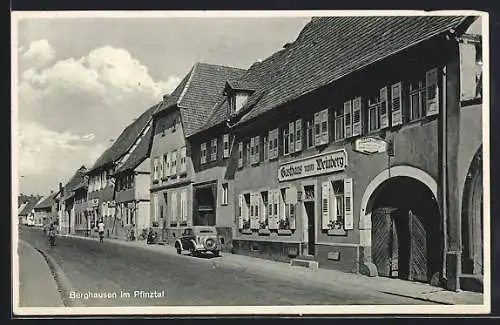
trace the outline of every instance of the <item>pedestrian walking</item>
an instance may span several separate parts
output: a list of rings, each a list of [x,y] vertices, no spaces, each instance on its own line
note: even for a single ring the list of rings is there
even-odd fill
[[[104,236],[104,224],[102,219],[101,219],[98,224],[98,230],[100,241],[101,242],[103,242]]]

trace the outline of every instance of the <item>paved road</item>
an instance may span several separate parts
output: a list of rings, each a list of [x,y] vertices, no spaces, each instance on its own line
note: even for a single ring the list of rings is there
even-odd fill
[[[428,302],[381,293],[374,290],[371,292],[341,285],[325,287],[288,279],[285,273],[282,279],[248,272],[237,267],[215,265],[202,258],[195,258],[188,256],[167,255],[137,247],[130,247],[110,242],[99,243],[91,240],[59,237],[56,247],[48,247],[46,238],[42,231],[36,229],[20,228],[20,238],[38,248],[45,250],[61,267],[75,292],[80,294],[104,292],[112,294],[111,298],[79,298],[78,301],[85,306],[122,306],[131,305],[135,306],[146,305],[152,306],[211,305],[229,306],[285,305],[341,305],[364,304],[423,304]],[[156,292],[156,297],[146,297],[145,292]],[[122,296],[121,292],[130,293],[130,297]],[[135,291],[143,292],[142,297],[138,292],[134,298]]]

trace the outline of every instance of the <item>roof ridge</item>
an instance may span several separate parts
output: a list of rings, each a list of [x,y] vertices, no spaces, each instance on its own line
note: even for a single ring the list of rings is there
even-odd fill
[[[194,74],[196,69],[197,69],[200,64],[201,63],[195,63],[195,64],[191,69],[189,73],[189,78],[180,95],[178,99],[177,100],[176,105],[181,108],[180,103],[187,91],[193,79]]]

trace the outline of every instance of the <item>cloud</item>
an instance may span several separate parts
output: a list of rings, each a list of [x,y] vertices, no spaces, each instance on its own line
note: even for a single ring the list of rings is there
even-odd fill
[[[22,54],[21,57],[35,67],[41,67],[50,62],[54,59],[55,55],[55,51],[53,47],[49,43],[47,40],[41,39],[42,40],[35,41],[30,43],[28,50],[24,51],[23,52],[24,48],[22,47],[19,49]]]
[[[150,107],[160,101],[165,94],[169,94],[181,80],[174,75],[165,80],[154,80],[149,74],[147,67],[143,65],[126,50],[105,46],[91,51],[86,55],[75,58],[68,58],[48,65],[42,68],[38,65],[29,66],[21,73],[18,88],[18,112],[20,126],[19,149],[19,167],[26,179],[30,175],[42,179],[41,173],[46,173],[45,181],[61,180],[61,175],[72,175],[76,169],[86,161],[90,166],[110,143],[109,139],[116,139],[125,127]],[[22,56],[30,56],[29,52],[36,53],[32,45]]]

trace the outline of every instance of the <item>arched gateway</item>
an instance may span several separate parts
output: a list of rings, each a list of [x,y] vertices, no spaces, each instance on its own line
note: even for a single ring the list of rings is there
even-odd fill
[[[429,174],[417,168],[409,166],[395,166],[381,172],[369,183],[362,198],[360,216],[360,237],[362,252],[362,263],[361,272],[365,274],[391,277],[424,282],[438,283],[441,277],[442,257],[442,222],[437,201],[437,183]]]

